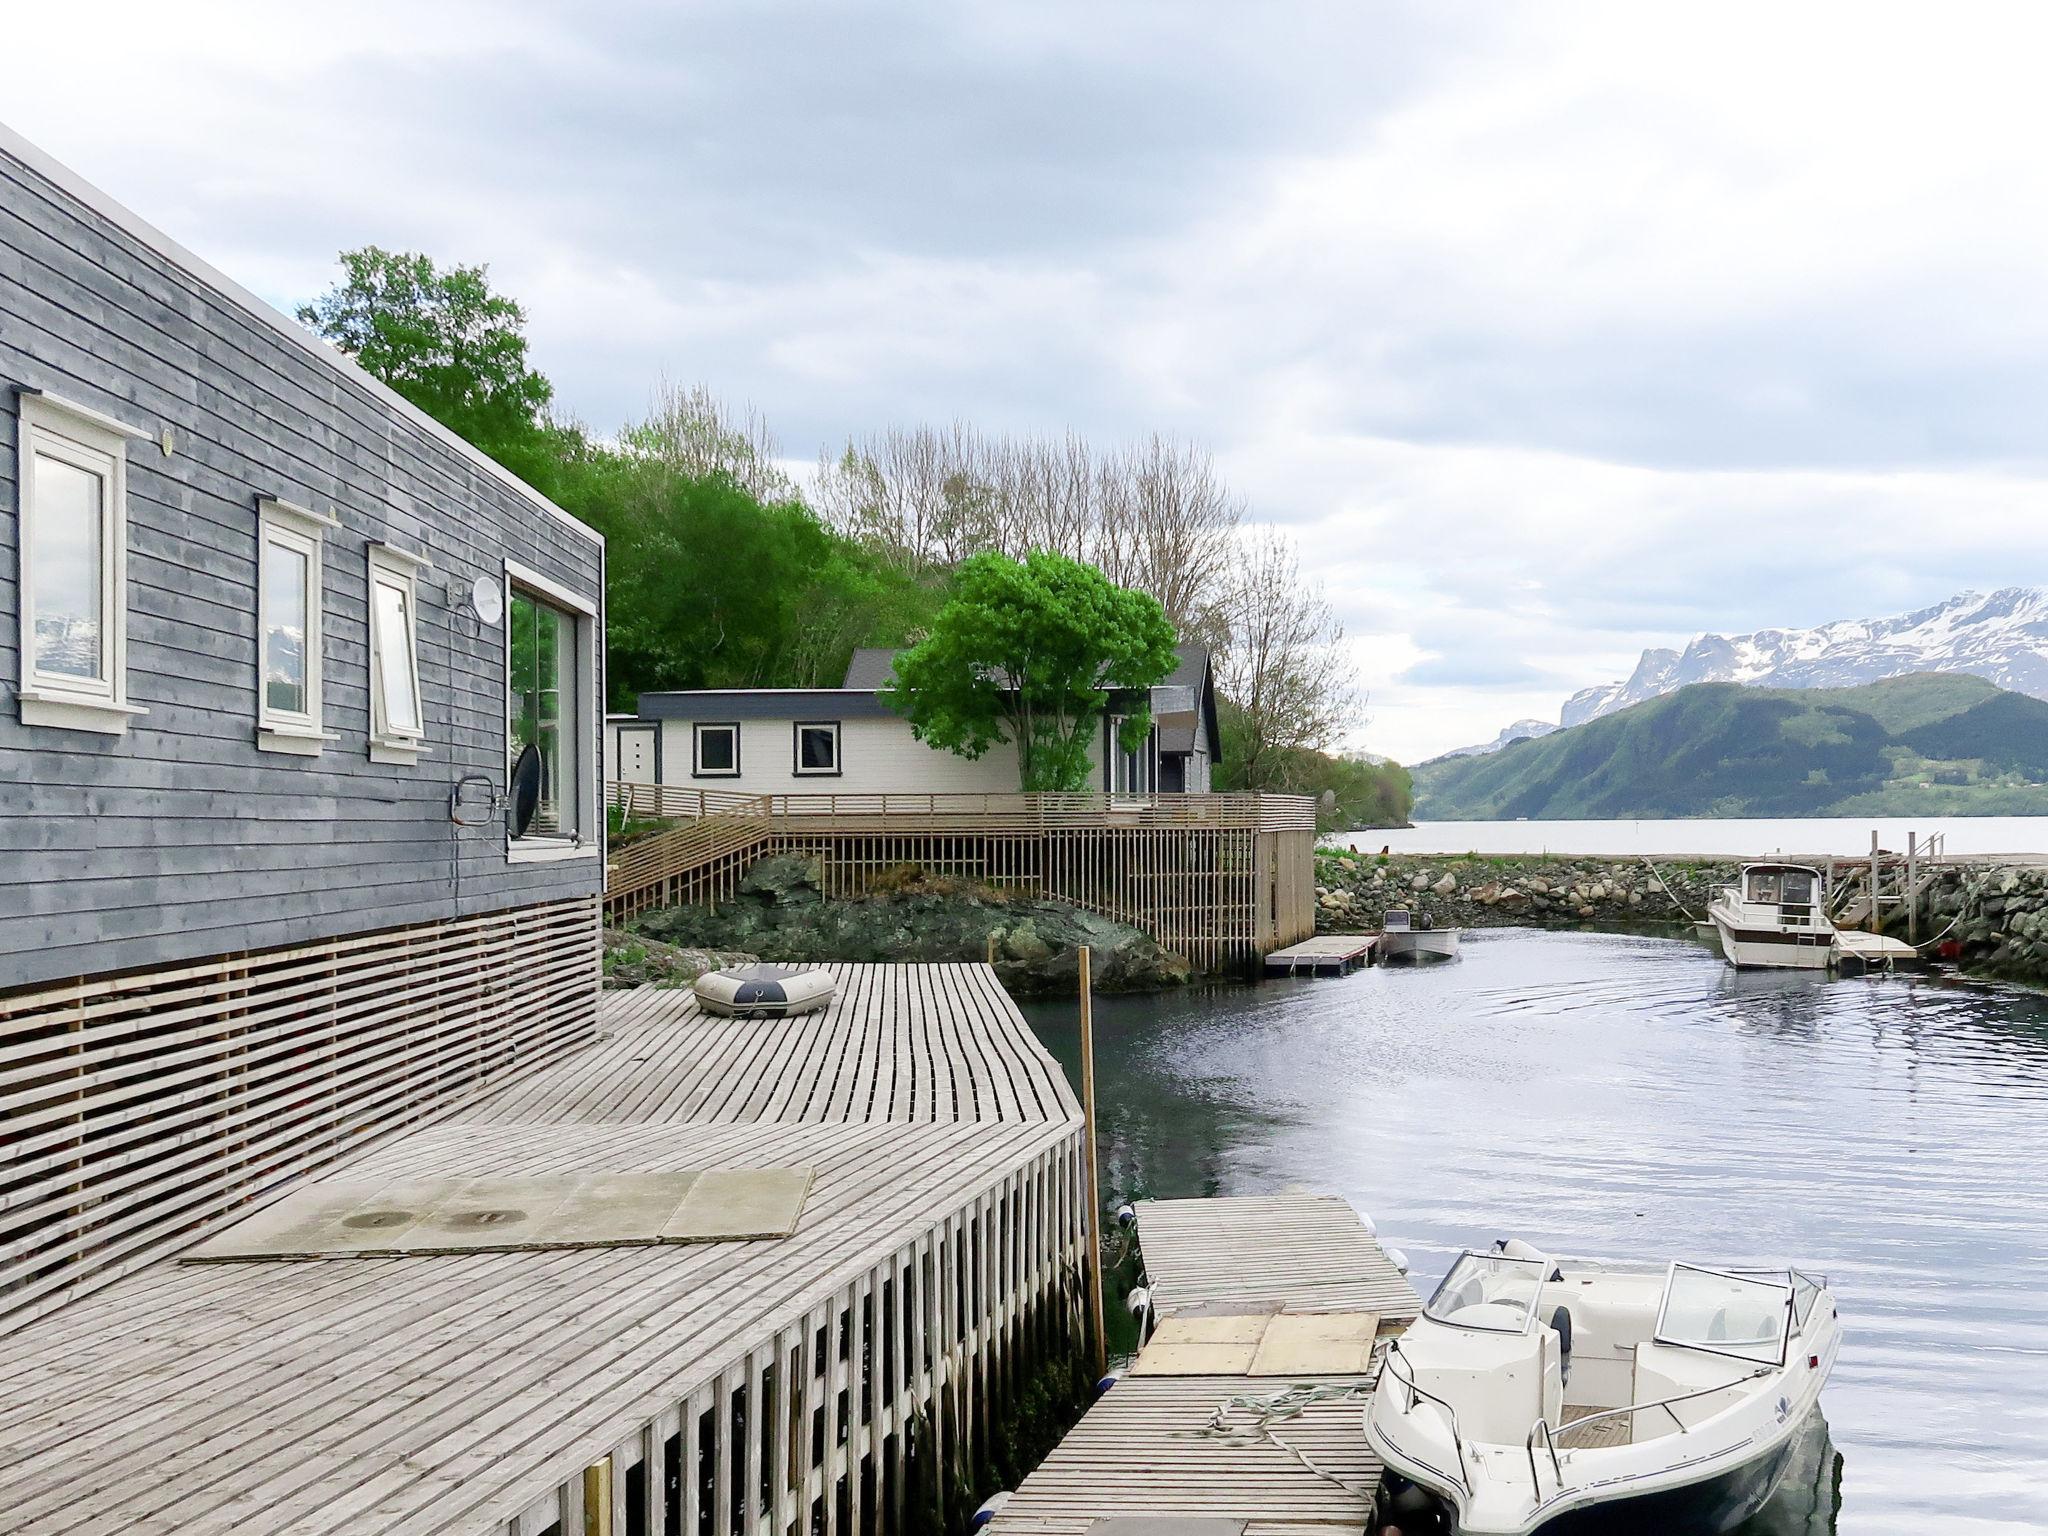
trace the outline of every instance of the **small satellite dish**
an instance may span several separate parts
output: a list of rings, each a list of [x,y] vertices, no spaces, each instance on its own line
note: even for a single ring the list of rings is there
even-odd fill
[[[481,624],[494,627],[504,618],[504,594],[502,584],[486,573],[475,578],[470,591],[470,603]]]
[[[536,746],[530,743],[524,747],[516,760],[511,773],[506,815],[509,834],[515,840],[525,835],[531,825],[539,805],[542,775],[542,761]]]

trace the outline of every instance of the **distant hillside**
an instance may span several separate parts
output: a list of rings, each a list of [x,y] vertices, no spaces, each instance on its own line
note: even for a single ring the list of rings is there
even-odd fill
[[[1418,820],[1901,814],[2048,814],[2048,702],[2000,689],[1982,678],[1956,674],[1912,674],[1848,688],[1767,689],[1730,683],[1695,684],[1541,738],[1517,741],[1489,755],[1439,759],[1412,770]]]

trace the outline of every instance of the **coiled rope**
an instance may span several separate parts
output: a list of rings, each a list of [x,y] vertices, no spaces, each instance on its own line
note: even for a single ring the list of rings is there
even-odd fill
[[[1317,1465],[1306,1453],[1274,1432],[1273,1425],[1293,1419],[1315,1404],[1365,1399],[1374,1390],[1370,1382],[1339,1384],[1295,1384],[1270,1393],[1233,1395],[1218,1404],[1204,1427],[1207,1434],[1231,1446],[1246,1446],[1268,1443],[1287,1453],[1314,1476],[1350,1493],[1371,1500],[1375,1490],[1358,1486]],[[1247,1413],[1253,1422],[1242,1427],[1230,1423],[1233,1413]]]

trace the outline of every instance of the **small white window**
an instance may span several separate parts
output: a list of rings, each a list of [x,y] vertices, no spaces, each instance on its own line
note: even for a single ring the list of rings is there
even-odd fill
[[[840,772],[840,722],[796,722],[795,727],[793,772],[798,776],[838,776]]]
[[[322,696],[323,649],[322,570],[323,531],[334,521],[302,508],[268,498],[259,498],[257,565],[257,743],[263,750],[317,756],[325,743],[338,738],[323,729]]]
[[[130,718],[146,712],[128,704],[126,686],[126,438],[141,435],[110,417],[39,394],[20,394],[18,458],[20,565],[20,718],[24,724],[123,734]]]
[[[694,743],[693,775],[697,777],[737,777],[741,773],[739,750],[739,725],[735,722],[713,723],[697,722],[693,728]]]
[[[426,562],[385,545],[374,544],[369,547],[370,755],[373,761],[410,763],[424,750],[424,723],[417,654],[417,602],[415,574]]]

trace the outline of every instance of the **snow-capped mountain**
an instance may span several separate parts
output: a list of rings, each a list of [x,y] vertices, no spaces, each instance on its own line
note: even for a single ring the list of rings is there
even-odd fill
[[[1561,724],[1570,727],[1694,683],[1724,681],[1778,688],[1851,686],[1912,672],[1961,672],[1985,677],[2003,688],[2048,700],[2048,589],[2014,586],[1986,594],[1969,591],[1928,608],[1882,619],[1838,621],[1803,630],[1764,630],[1742,636],[1700,635],[1682,650],[1646,649],[1628,680],[1579,691],[1563,705]]]
[[[1463,747],[1440,754],[1444,757],[1464,757],[1491,754],[1518,740],[1541,737],[1561,728],[1555,723],[1525,718],[1505,728],[1490,742]]]

